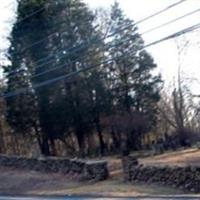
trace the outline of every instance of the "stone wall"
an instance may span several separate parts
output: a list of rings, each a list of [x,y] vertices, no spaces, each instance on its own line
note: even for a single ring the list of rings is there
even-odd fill
[[[124,180],[130,182],[136,182],[155,183],[159,183],[159,184],[171,186],[175,188],[178,188],[186,190],[197,193],[200,192],[200,167],[193,167],[191,166],[185,167],[157,166],[145,166],[139,165],[133,157],[127,157],[123,159]]]
[[[93,180],[97,181],[104,180],[108,177],[107,161],[89,161],[78,159],[56,158],[52,158],[52,157],[36,159],[35,158],[31,158],[16,156],[12,156],[0,155],[0,166],[7,167],[11,167],[24,170],[32,170],[47,173],[59,173],[68,174],[70,173],[79,175],[82,181],[83,180]]]

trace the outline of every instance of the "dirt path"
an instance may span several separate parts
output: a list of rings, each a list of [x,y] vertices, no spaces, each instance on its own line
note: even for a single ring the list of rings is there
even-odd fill
[[[120,174],[116,172],[109,180],[96,183],[88,182],[77,182],[76,177],[72,178],[57,174],[44,174],[36,172],[30,171],[25,171],[13,170],[5,168],[0,168],[0,195],[84,195],[91,194],[89,195],[110,196],[135,196],[158,195],[166,195],[183,194],[183,192],[165,187],[154,185],[140,184],[136,184],[132,185],[130,184],[124,183]]]

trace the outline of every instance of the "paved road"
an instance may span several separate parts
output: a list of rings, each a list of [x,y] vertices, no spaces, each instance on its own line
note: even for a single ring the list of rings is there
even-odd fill
[[[84,197],[54,197],[56,198],[50,197],[51,198],[43,197],[45,198],[39,197],[8,197],[0,196],[0,200],[116,200],[114,199],[119,200],[200,200],[200,197],[172,197],[166,198],[168,197],[160,198],[161,197],[153,198],[142,198],[138,197],[132,198],[96,198],[88,197],[90,198]]]

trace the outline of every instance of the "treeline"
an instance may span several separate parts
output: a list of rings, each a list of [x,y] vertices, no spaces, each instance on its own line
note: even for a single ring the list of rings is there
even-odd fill
[[[7,57],[12,64],[4,67],[4,74],[6,82],[2,88],[4,92],[4,117],[8,124],[8,131],[17,138],[30,138],[37,143],[42,155],[59,155],[63,151],[81,156],[93,154],[98,155],[104,155],[110,153],[127,153],[131,150],[141,149],[144,142],[145,135],[157,127],[158,103],[160,99],[161,77],[152,73],[156,66],[152,57],[144,48],[144,42],[134,22],[125,15],[117,3],[112,6],[110,12],[104,17],[105,13],[91,11],[86,4],[79,0],[57,0],[53,1],[41,0],[22,0],[18,2],[17,18],[10,36],[10,46]],[[23,141],[26,148],[29,140]],[[30,142],[30,149],[34,147]],[[35,13],[30,18],[30,13]]]

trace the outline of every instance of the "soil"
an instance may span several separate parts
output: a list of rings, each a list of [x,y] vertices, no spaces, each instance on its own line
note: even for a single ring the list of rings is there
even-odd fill
[[[0,167],[0,195],[53,195],[85,195],[106,196],[125,197],[136,196],[179,195],[185,195],[184,191],[179,190],[160,185],[135,183],[135,184],[124,183],[123,179],[122,168],[121,162],[119,158],[113,157],[109,157],[105,158],[108,162],[108,167],[110,172],[110,176],[108,180],[100,182],[80,182],[77,177],[72,175],[52,174],[46,174],[38,172],[32,171],[21,171],[16,169],[6,168]],[[200,165],[200,150],[196,149],[189,149],[176,152],[171,152],[161,155],[157,156],[153,156],[139,159],[141,164],[148,165],[181,165],[181,166],[190,164],[191,165]]]

